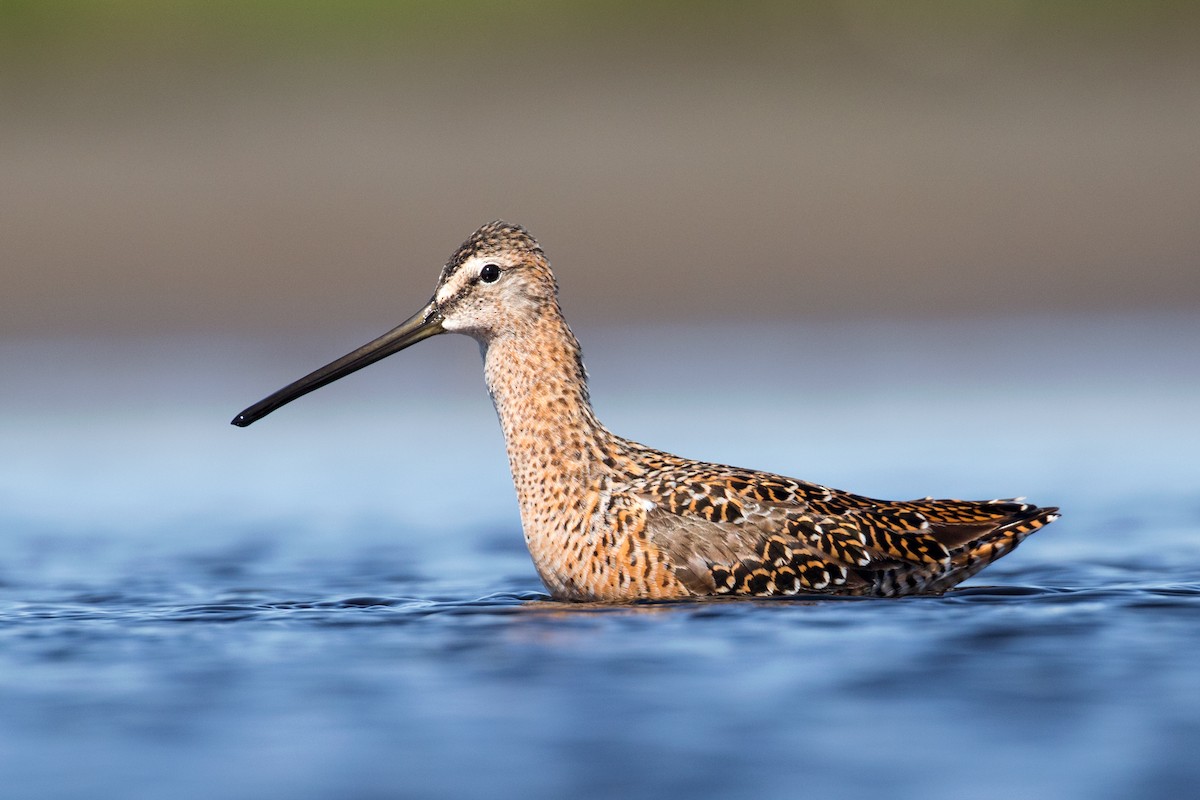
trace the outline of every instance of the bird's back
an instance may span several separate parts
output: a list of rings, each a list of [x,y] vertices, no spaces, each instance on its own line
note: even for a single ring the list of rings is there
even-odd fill
[[[928,498],[909,501],[877,500],[773,474],[683,459],[633,444],[616,466],[625,470],[612,483],[605,502],[622,513],[597,516],[600,526],[615,529],[609,538],[622,543],[626,570],[633,574],[625,593],[638,593],[638,565],[660,558],[675,580],[677,594],[767,596],[806,593],[885,596],[943,592],[1012,550],[1029,534],[1058,517],[1056,508],[1042,508],[1017,500],[967,501]]]

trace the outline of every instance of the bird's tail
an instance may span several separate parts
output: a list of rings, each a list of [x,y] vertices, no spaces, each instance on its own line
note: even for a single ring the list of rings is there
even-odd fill
[[[950,551],[950,565],[945,571],[928,584],[925,590],[932,593],[941,593],[974,575],[993,562],[1013,551],[1027,536],[1059,518],[1058,507],[1031,507],[1012,519],[980,536]]]

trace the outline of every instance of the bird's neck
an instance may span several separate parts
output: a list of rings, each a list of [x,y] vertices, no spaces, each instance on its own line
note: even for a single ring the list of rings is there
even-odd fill
[[[530,503],[543,501],[547,486],[570,489],[591,486],[604,469],[614,439],[598,421],[591,406],[579,343],[555,306],[493,338],[484,347],[485,376],[504,434],[512,473],[523,512]]]

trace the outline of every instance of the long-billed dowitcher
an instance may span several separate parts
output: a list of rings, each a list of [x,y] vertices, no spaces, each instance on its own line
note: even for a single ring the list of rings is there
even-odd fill
[[[482,345],[487,386],[503,429],[527,545],[539,575],[557,599],[619,601],[719,595],[748,596],[823,594],[890,596],[943,592],[1014,549],[1027,535],[1058,518],[1057,508],[1041,508],[1016,500],[967,501],[945,500],[881,501],[769,473],[685,459],[626,440],[605,429],[592,410],[580,346],[559,309],[557,281],[540,245],[520,226],[495,221],[476,230],[445,263],[432,299],[410,318],[386,334],[250,406],[232,421],[244,427],[299,397],[426,338],[448,331],[470,335]]]

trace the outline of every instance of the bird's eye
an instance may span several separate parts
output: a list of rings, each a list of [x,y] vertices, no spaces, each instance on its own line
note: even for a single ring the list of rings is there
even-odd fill
[[[500,267],[493,263],[488,263],[483,266],[480,272],[480,279],[486,283],[494,283],[500,278],[501,272]]]

